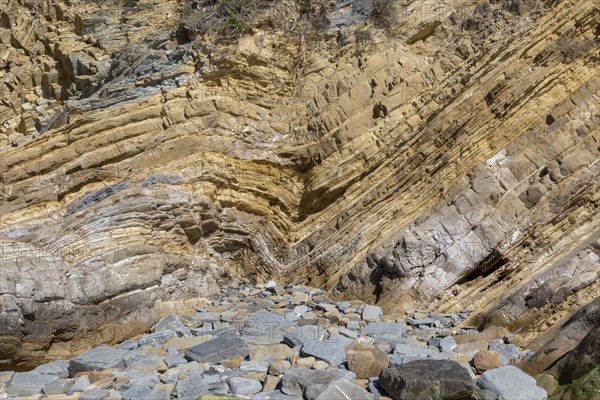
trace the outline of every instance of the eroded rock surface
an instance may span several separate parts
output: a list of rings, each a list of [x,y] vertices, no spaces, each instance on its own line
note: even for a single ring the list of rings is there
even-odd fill
[[[263,22],[230,43],[196,33],[184,24],[185,2],[167,1],[127,9],[107,2],[7,0],[0,12],[0,152],[1,188],[0,353],[8,363],[71,355],[94,344],[119,342],[147,330],[160,316],[201,306],[226,282],[240,278],[264,280],[274,276],[287,283],[303,278],[342,299],[367,299],[389,312],[428,306],[449,314],[473,310],[466,324],[484,332],[500,327],[517,332],[537,350],[552,341],[575,312],[599,297],[598,129],[600,118],[597,1],[584,0],[492,2],[420,0],[396,5],[382,14],[370,1],[330,2],[313,18],[314,25],[296,24],[302,9],[294,6],[265,10]],[[585,329],[560,353],[538,363],[542,371],[585,336]],[[270,29],[268,18],[282,22],[282,30]],[[301,305],[306,294],[298,293],[288,301]],[[381,14],[393,16],[399,22],[387,26]],[[380,314],[370,309],[366,313],[376,320]]]

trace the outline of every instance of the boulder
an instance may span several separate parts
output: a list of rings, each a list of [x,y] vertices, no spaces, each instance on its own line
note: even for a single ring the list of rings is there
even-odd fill
[[[6,386],[6,391],[9,395],[22,396],[27,396],[42,393],[42,389],[49,383],[60,379],[55,375],[42,375],[36,372],[16,372]]]
[[[100,371],[111,368],[125,368],[125,358],[130,352],[126,350],[116,349],[109,346],[100,346],[78,355],[70,360],[69,365],[69,372],[71,377],[72,377],[79,372],[88,371]]]
[[[54,361],[49,363],[43,364],[35,368],[34,371],[44,375],[55,375],[61,378],[67,378],[69,375],[69,363],[60,359],[59,361]]]
[[[366,305],[363,310],[362,314],[362,318],[364,321],[371,322],[376,322],[380,320],[382,315],[382,311],[380,307],[376,306],[368,305]]]
[[[275,391],[281,379],[280,377],[269,375],[267,375],[264,379],[262,390],[263,392],[270,391]]]
[[[472,364],[475,368],[478,374],[481,374],[489,370],[490,370],[502,367],[502,363],[499,355],[496,351],[492,350],[482,350],[475,354],[472,361]]]
[[[375,396],[355,384],[341,378],[335,380],[328,385],[325,389],[315,400],[349,400],[347,399],[356,400],[373,400]]]
[[[71,388],[73,384],[73,379],[57,379],[59,380],[54,380],[48,383],[44,386],[42,390],[45,395],[56,395],[60,394],[61,395],[67,393]]]
[[[370,337],[374,338],[379,341],[385,341],[391,343],[403,343],[406,339],[406,328],[404,324],[400,323],[372,322],[362,329],[362,334]]]
[[[190,337],[191,335],[189,328],[184,325],[178,315],[170,315],[160,319],[151,329],[151,332],[156,332],[168,330],[172,330],[176,332],[178,336],[185,337]]]
[[[188,360],[203,363],[218,363],[224,360],[231,359],[237,356],[244,358],[249,355],[249,349],[245,342],[239,337],[232,335],[226,335],[195,346],[186,351],[185,355]]]
[[[282,381],[282,385],[281,389],[285,394],[303,396],[308,400],[314,400],[326,389],[329,384],[337,379],[341,378],[351,382],[355,379],[354,373],[342,369],[332,368],[321,371],[301,368],[290,368],[285,373]]]
[[[270,364],[268,373],[271,375],[276,376],[282,375],[287,369],[291,368],[291,363],[285,360],[275,360]]]
[[[318,325],[307,325],[303,326],[295,327],[289,329],[286,333],[284,337],[284,341],[288,344],[293,347],[302,346],[308,343],[321,341],[326,338],[327,334],[327,330],[322,327]]]
[[[171,348],[176,350],[179,352],[184,352],[191,348],[195,346],[216,338],[211,335],[205,334],[204,335],[192,337],[175,337],[168,340],[162,344],[162,347],[167,349]]]
[[[518,360],[520,352],[516,346],[512,344],[503,344],[505,343],[499,344],[493,343],[489,345],[488,350],[492,350],[496,351],[499,355],[503,366],[510,365],[512,360]]]
[[[157,385],[151,388],[149,387],[137,386],[131,387],[126,391],[122,395],[123,400],[138,400],[142,399],[163,400],[169,400],[171,397],[172,385]],[[185,397],[180,397],[181,399],[185,399]]]
[[[195,399],[200,396],[210,394],[209,389],[209,385],[207,381],[203,380],[202,372],[197,370],[193,370],[188,374],[186,374],[184,379],[178,379],[175,388],[175,392],[178,399]]]
[[[248,372],[258,372],[266,374],[270,366],[268,362],[256,361],[242,361],[239,367],[240,371],[247,373]]]
[[[289,395],[277,390],[278,391],[267,391],[259,393],[252,397],[253,400],[303,400],[302,396],[298,395]],[[227,398],[223,398],[219,397],[218,399],[209,399],[212,400],[228,400]],[[199,400],[204,400],[200,398]]]
[[[439,347],[442,352],[446,352],[448,353],[454,351],[454,350],[457,346],[457,344],[455,340],[452,336],[447,336],[440,340],[440,342]]]
[[[590,331],[579,343],[575,348],[568,353],[550,370],[557,378],[560,384],[565,384],[580,378],[599,365],[600,365],[600,325]]]
[[[423,326],[433,326],[436,322],[431,318],[415,319],[417,318],[407,318],[406,322],[411,325],[416,327]]]
[[[358,380],[359,379],[365,379],[378,376],[384,368],[389,367],[389,361],[387,355],[382,351],[374,347],[374,346],[362,343],[356,343],[346,348],[346,357],[350,371],[354,372]]]
[[[260,381],[253,379],[249,379],[238,377],[234,377],[229,380],[228,384],[232,393],[238,395],[252,395],[257,393],[262,390],[262,385]]]
[[[304,358],[298,358],[295,365],[299,367],[308,368],[312,368],[312,367],[316,361],[315,357],[302,357]]]
[[[302,354],[306,356],[312,356],[327,362],[332,366],[336,366],[342,363],[345,359],[345,355],[346,347],[352,343],[352,339],[338,335],[336,336],[324,341],[312,341],[305,344],[302,348]]]
[[[139,346],[144,346],[161,347],[164,343],[173,338],[178,336],[174,329],[165,330],[154,332],[143,336],[138,340]]]
[[[282,343],[284,336],[284,332],[289,324],[283,316],[266,311],[260,311],[245,318],[245,326],[242,330],[242,335],[248,344],[271,344]]]
[[[142,371],[153,371],[162,372],[166,371],[168,367],[160,356],[153,354],[134,354],[126,356],[126,364],[127,368],[131,370]]]
[[[78,377],[74,380],[73,384],[68,391],[67,394],[73,394],[79,392],[83,392],[90,384],[89,378],[87,375],[83,375]]]
[[[433,360],[428,359],[412,361],[392,368],[384,369],[380,375],[379,379],[381,387],[396,400],[415,400],[470,399],[473,392],[473,382],[468,372],[459,364],[453,361],[445,360]]]
[[[167,368],[172,368],[179,365],[187,363],[189,361],[182,357],[169,355],[162,358],[163,362],[166,364]]]
[[[291,304],[295,305],[299,305],[307,302],[309,297],[307,293],[300,292],[296,292],[292,294],[291,299]]]
[[[541,388],[537,386],[535,379],[516,367],[512,366],[506,366],[499,368],[484,372],[477,381],[475,389],[475,394],[478,400],[484,400],[511,399],[528,400],[543,400],[547,399],[547,393]]]
[[[285,344],[271,344],[265,345],[249,344],[249,356],[250,360],[257,361],[264,361],[280,359],[285,359],[294,355],[294,350]]]

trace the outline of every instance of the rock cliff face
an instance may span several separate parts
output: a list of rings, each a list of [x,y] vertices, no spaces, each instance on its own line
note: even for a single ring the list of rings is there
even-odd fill
[[[393,2],[364,0],[323,2],[318,13],[307,17],[304,2],[273,2],[260,19],[231,42],[194,29],[188,23],[203,12],[178,1],[149,2],[130,7],[99,1],[49,1],[5,0],[0,15],[0,151],[2,178],[0,211],[2,358],[11,364],[65,356],[92,344],[116,342],[145,330],[163,313],[193,309],[218,291],[218,284],[232,279],[305,281],[340,298],[376,301],[390,313],[415,308],[473,312],[464,325],[484,330],[496,326],[519,332],[535,351],[556,338],[574,313],[599,297],[599,218],[600,30],[597,1],[458,1],[442,4],[435,0]],[[537,361],[537,373],[549,367],[556,359]],[[576,347],[578,341],[569,341],[557,357]]]

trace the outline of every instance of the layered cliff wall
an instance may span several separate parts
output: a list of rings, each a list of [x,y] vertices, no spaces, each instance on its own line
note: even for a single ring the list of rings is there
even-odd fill
[[[2,4],[0,38],[2,203],[0,209],[1,281],[4,358],[11,362],[66,355],[92,343],[115,342],[146,329],[160,314],[173,308],[192,309],[215,293],[219,283],[238,278],[299,280],[328,289],[333,296],[374,300],[391,312],[420,307],[451,311],[467,308],[474,312],[467,325],[482,329],[499,326],[521,332],[536,350],[556,336],[567,317],[599,297],[598,149],[600,116],[599,9],[596,1],[494,1],[330,2],[308,16],[299,2],[274,2],[261,19],[226,41],[189,25],[198,12],[176,1],[139,3],[135,8],[101,2],[5,0]]]

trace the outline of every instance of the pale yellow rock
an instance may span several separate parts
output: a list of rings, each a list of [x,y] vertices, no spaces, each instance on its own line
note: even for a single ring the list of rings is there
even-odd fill
[[[66,358],[99,343],[116,343],[147,331],[163,314],[192,314],[231,279],[275,280],[282,285],[303,278],[333,297],[380,303],[387,313],[426,308],[446,312],[473,311],[466,325],[479,328],[498,327],[522,335],[523,342],[538,349],[551,342],[575,311],[597,299],[600,293],[596,238],[600,226],[597,149],[600,78],[595,45],[597,6],[594,0],[563,0],[542,11],[497,1],[480,8],[472,2],[445,2],[442,13],[413,12],[438,8],[431,0],[421,0],[385,15],[402,22],[384,32],[370,16],[360,16],[331,35],[312,31],[305,15],[298,15],[298,23],[276,29],[270,24],[296,20],[276,6],[260,14],[280,16],[249,29],[230,43],[200,36],[183,23],[189,16],[179,2],[154,2],[153,7],[134,7],[116,15],[98,2],[56,0],[52,4],[4,0],[0,33],[0,194],[1,304],[19,298],[18,320],[35,314],[36,320],[4,327],[0,348],[2,360],[31,367],[46,357]],[[333,7],[323,7],[323,19],[333,24],[348,17]],[[571,344],[538,363],[540,367],[553,364]]]

